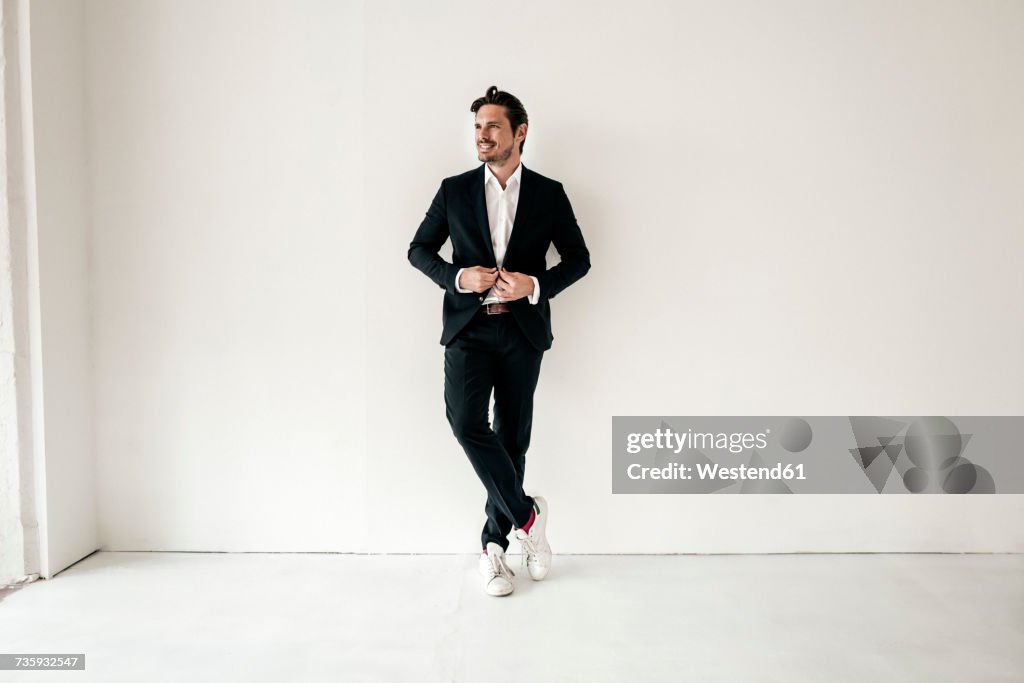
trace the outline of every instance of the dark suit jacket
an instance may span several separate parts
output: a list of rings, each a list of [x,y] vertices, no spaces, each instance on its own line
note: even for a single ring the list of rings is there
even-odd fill
[[[534,306],[525,298],[510,303],[511,314],[533,346],[542,351],[550,348],[552,341],[549,300],[586,274],[590,267],[589,253],[562,184],[523,167],[520,182],[520,192],[512,232],[503,263],[504,269],[538,277],[540,300]],[[460,294],[454,286],[459,268],[477,266],[496,267],[488,221],[484,190],[484,164],[476,169],[444,179],[408,249],[409,261],[444,290],[442,344],[448,345],[477,312],[485,294]],[[550,269],[546,268],[545,254],[552,243],[560,254],[561,262]],[[437,252],[449,237],[452,243],[452,264],[445,261]]]

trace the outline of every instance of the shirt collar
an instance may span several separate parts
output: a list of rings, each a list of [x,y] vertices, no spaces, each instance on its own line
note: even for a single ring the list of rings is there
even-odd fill
[[[521,183],[521,177],[523,166],[524,165],[520,162],[506,184],[506,190],[514,181],[517,185]],[[488,164],[484,163],[485,184],[494,181],[500,189],[500,185],[497,178],[490,169]]]

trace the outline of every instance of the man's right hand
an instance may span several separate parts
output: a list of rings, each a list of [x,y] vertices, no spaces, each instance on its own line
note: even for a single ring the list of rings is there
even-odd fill
[[[498,277],[498,272],[496,268],[487,268],[480,266],[466,267],[462,272],[458,283],[459,287],[464,290],[469,290],[478,293],[486,292],[494,285]]]

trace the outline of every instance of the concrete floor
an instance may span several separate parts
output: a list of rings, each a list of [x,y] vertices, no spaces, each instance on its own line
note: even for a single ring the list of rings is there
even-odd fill
[[[198,554],[102,552],[93,555],[53,578],[4,593],[0,606],[0,652],[86,653],[86,672],[3,672],[2,681],[407,681],[411,682],[664,681],[1024,681],[1024,555],[810,555],[556,556],[552,573],[543,583],[532,583],[513,555],[517,591],[506,599],[483,594],[473,555]]]

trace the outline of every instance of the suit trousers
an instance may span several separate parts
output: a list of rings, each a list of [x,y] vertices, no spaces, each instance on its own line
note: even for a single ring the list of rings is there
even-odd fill
[[[506,550],[509,544],[507,537],[513,528],[527,524],[534,502],[523,490],[525,459],[531,436],[534,391],[537,385],[543,352],[538,350],[528,341],[510,312],[489,316],[481,309],[446,347],[444,392],[447,417],[456,438],[465,452],[487,492],[485,508],[486,519],[481,536],[482,547],[493,541]],[[493,429],[488,417],[492,390],[494,399]]]

